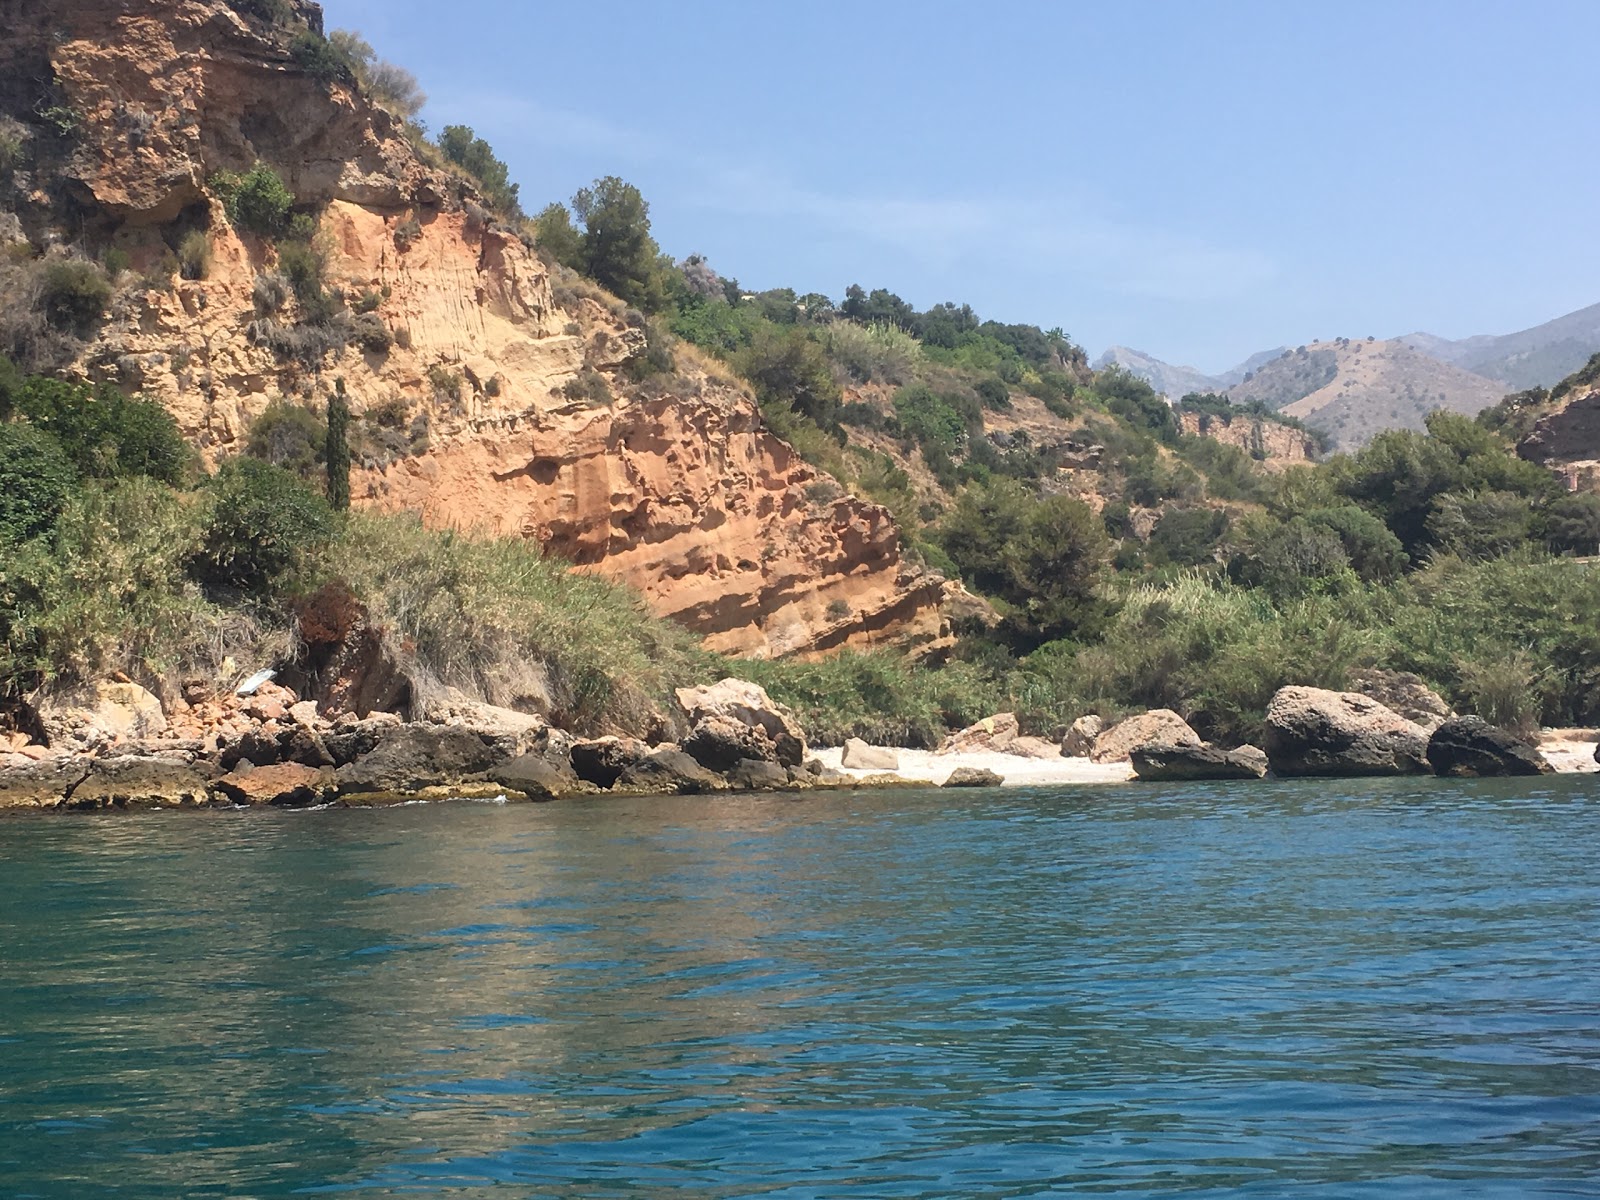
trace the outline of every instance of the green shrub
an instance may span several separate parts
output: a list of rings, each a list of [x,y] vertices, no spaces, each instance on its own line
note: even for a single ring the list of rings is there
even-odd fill
[[[448,161],[462,168],[478,182],[486,199],[508,219],[517,219],[521,214],[518,198],[519,186],[509,181],[509,167],[496,157],[489,143],[477,137],[471,127],[455,125],[445,127],[438,137],[438,147]]]
[[[204,280],[209,274],[212,262],[212,250],[209,236],[204,230],[191,230],[180,242],[177,253],[179,271],[184,279],[193,281]]]
[[[366,313],[355,318],[351,327],[353,337],[366,353],[378,355],[388,354],[394,343],[394,338],[382,320],[375,313]]]
[[[244,665],[281,661],[292,644],[286,620],[273,612],[258,614],[211,604],[183,571],[199,536],[194,504],[164,484],[137,479],[89,486],[66,506],[52,536],[26,543],[11,557],[0,557],[0,693],[18,695],[59,680],[90,681],[121,671],[145,679],[191,675],[216,679],[231,658]]]
[[[278,237],[287,229],[294,198],[275,171],[259,161],[250,171],[241,176],[231,173],[222,173],[212,178],[211,186],[222,200],[230,221],[237,229],[255,233],[265,237]]]
[[[981,379],[975,386],[975,390],[983,406],[988,409],[999,410],[1011,409],[1010,393],[1004,382],[997,377]]]
[[[649,615],[638,593],[590,575],[571,572],[570,564],[540,557],[537,548],[519,539],[480,537],[424,529],[415,517],[354,513],[340,547],[340,568],[394,639],[410,649],[417,673],[497,705],[546,711],[557,724],[581,733],[644,732],[655,713],[671,705],[671,689],[709,675],[689,633]]]
[[[0,423],[0,542],[19,542],[45,533],[52,529],[78,484],[77,472],[56,440],[45,432],[22,423]]]
[[[36,376],[25,381],[13,401],[15,410],[37,427],[53,436],[71,458],[81,475],[104,478],[147,476],[173,485],[185,481],[192,466],[193,454],[170,414],[158,402],[125,397],[110,385],[89,386]]]
[[[609,385],[604,376],[591,368],[585,368],[577,376],[570,380],[559,389],[559,394],[569,401],[586,404],[596,407],[610,405],[613,401],[613,396]]]
[[[346,48],[310,29],[304,29],[296,34],[291,44],[291,53],[295,61],[307,74],[321,81],[354,83],[356,79],[356,66]]]
[[[199,548],[191,560],[190,571],[208,589],[265,595],[288,588],[330,541],[334,530],[331,513],[325,501],[288,471],[251,457],[227,462],[207,484],[210,506]]]
[[[49,323],[56,328],[80,336],[86,336],[103,315],[112,295],[111,286],[101,269],[91,262],[76,260],[65,260],[48,263],[41,271],[39,301],[41,309]]]
[[[273,399],[251,424],[247,432],[245,453],[251,457],[288,471],[310,483],[320,477],[324,460],[327,424],[307,408],[282,397]]]

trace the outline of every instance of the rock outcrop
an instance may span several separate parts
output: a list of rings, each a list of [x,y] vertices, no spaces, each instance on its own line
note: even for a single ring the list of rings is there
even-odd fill
[[[1536,748],[1511,733],[1475,716],[1452,718],[1434,730],[1427,745],[1427,761],[1437,775],[1450,777],[1531,776],[1553,773],[1554,768]]]
[[[1020,726],[1015,713],[1001,713],[983,719],[945,738],[934,752],[938,755],[973,752],[1002,753],[1020,736]]]
[[[210,269],[159,287],[123,283],[108,320],[73,370],[162,401],[210,463],[238,452],[251,422],[277,394],[320,406],[327,378],[343,378],[364,440],[352,484],[356,504],[421,513],[429,523],[525,538],[545,551],[639,588],[655,611],[698,631],[712,650],[762,657],[895,645],[936,655],[953,643],[944,607],[961,603],[959,588],[907,561],[888,510],[848,495],[765,429],[750,393],[718,368],[684,352],[674,371],[639,385],[625,371],[648,348],[643,319],[592,289],[561,284],[518,232],[494,221],[466,179],[423,158],[402,123],[351,86],[312,77],[292,54],[291,31],[217,0],[20,0],[9,7],[0,60],[0,110],[35,126],[48,105],[77,114],[72,151],[40,165],[22,188],[21,224],[36,247],[86,238],[128,253],[135,273],[155,279],[184,236],[204,236]],[[328,283],[363,304],[349,329],[305,353],[294,299],[276,312],[256,286],[278,268],[274,245],[230,228],[211,180],[260,162],[277,170],[329,249]],[[379,693],[399,681],[372,676],[374,646],[355,629],[342,642],[330,686],[359,691],[363,678]],[[296,19],[320,31],[321,9],[303,0],[284,0]]]
[[[1263,778],[1269,766],[1265,754],[1252,747],[1231,751],[1207,744],[1199,745],[1166,745],[1152,743],[1133,748],[1130,757],[1136,775],[1139,780],[1169,782],[1208,780],[1251,780]]]
[[[1101,733],[1095,740],[1090,757],[1096,764],[1129,761],[1134,750],[1149,744],[1169,747],[1202,746],[1202,740],[1180,715],[1168,709],[1157,709],[1128,718]]]
[[[726,678],[712,685],[678,689],[674,695],[692,731],[698,731],[710,721],[720,721],[743,727],[762,736],[771,746],[771,754],[745,754],[746,758],[768,758],[786,766],[798,766],[806,755],[806,741],[803,729],[793,712],[772,700],[761,686],[742,680]]]
[[[1063,737],[1061,749],[1065,757],[1087,757],[1092,753],[1095,741],[1106,728],[1103,719],[1094,713],[1076,719]]]
[[[1455,714],[1446,701],[1419,676],[1411,673],[1372,668],[1352,670],[1350,677],[1351,690],[1369,697],[1431,733]]]
[[[986,769],[970,767],[961,767],[952,772],[941,786],[947,788],[980,788],[999,787],[1004,784],[1004,777],[995,772]]]
[[[851,738],[846,740],[841,757],[841,766],[856,770],[897,771],[899,767],[899,754],[893,749],[873,746],[858,738]]]
[[[1265,749],[1274,773],[1281,776],[1373,776],[1427,773],[1428,732],[1376,701],[1361,694],[1298,686],[1282,688],[1272,699],[1265,715]]]

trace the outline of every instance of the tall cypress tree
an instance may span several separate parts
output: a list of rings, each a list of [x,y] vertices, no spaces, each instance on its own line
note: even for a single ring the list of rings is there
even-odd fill
[[[344,380],[336,380],[334,396],[329,400],[325,449],[327,480],[327,495],[330,506],[336,511],[347,511],[350,506],[350,480],[351,456],[348,441],[350,410],[346,396]]]

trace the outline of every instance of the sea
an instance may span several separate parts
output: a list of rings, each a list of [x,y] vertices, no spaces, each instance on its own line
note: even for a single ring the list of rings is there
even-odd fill
[[[576,800],[536,806],[462,802],[372,810],[141,813],[0,820],[0,1196],[12,1200],[226,1197],[502,1197],[842,1200],[1078,1196],[1432,1199],[1600,1196],[1600,776],[1509,781],[1371,780]]]

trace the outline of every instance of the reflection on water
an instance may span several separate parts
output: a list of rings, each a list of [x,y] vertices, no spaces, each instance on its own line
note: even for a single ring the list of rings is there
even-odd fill
[[[0,1196],[71,1200],[99,1196],[954,1197],[1117,1193],[1343,1197],[1600,1195],[1600,810],[1587,779],[1518,784],[1354,783],[619,801],[527,807],[456,805],[369,812],[164,815],[0,823]]]

